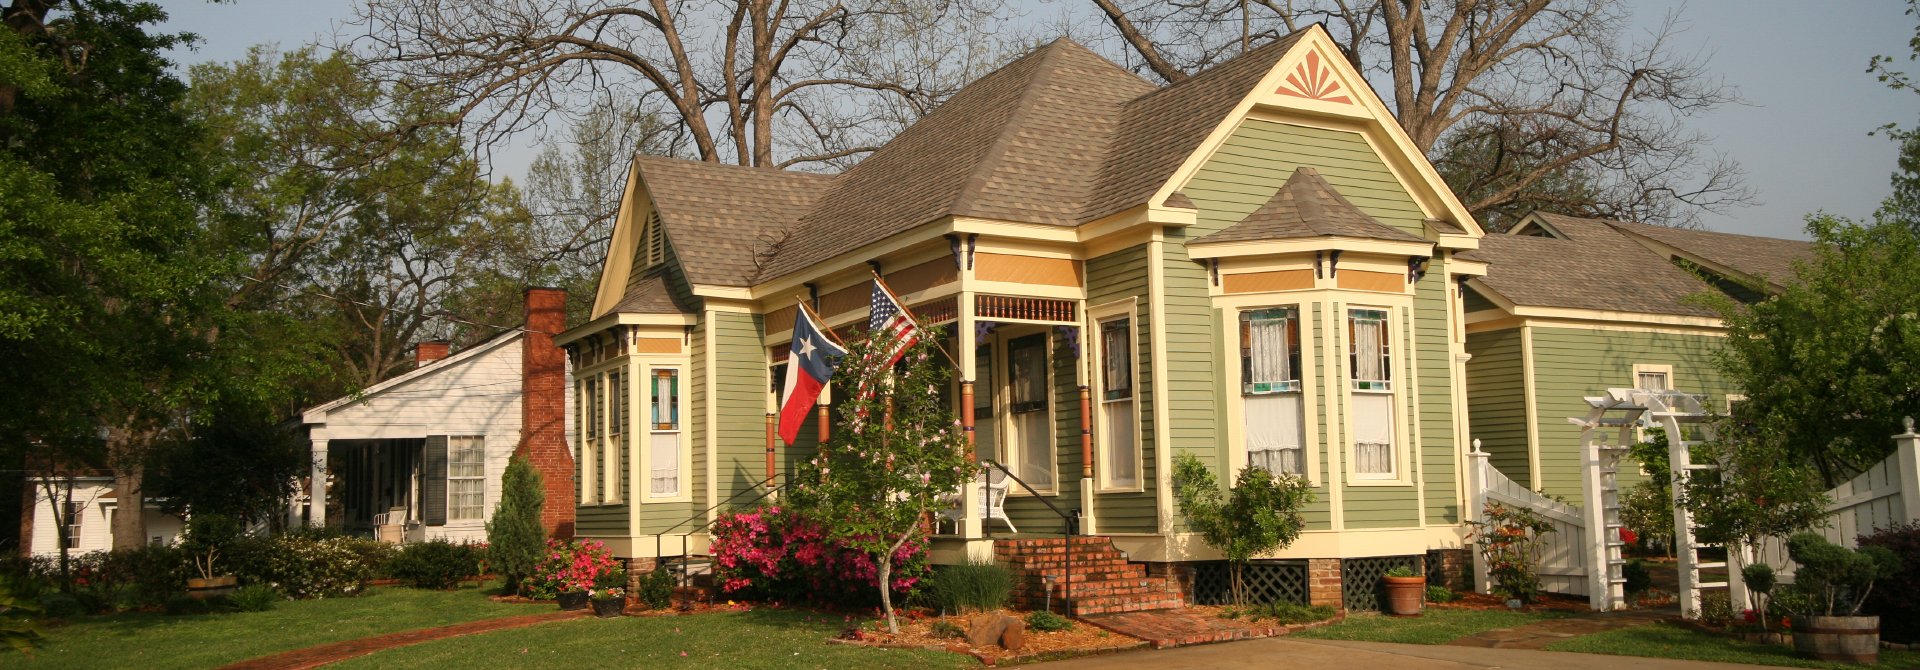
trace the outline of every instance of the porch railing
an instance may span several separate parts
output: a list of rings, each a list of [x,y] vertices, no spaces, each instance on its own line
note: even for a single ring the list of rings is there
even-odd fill
[[[1072,616],[1073,610],[1072,579],[1073,569],[1072,537],[1077,530],[1077,518],[1061,510],[1003,465],[991,459],[984,459],[979,462],[983,468],[991,467],[1000,471],[1028,492],[1034,499],[1038,500],[1063,520],[1063,548],[1065,552],[1065,589],[1063,593],[1064,606],[1068,616]],[[990,539],[992,535],[991,522],[983,525],[985,536]],[[1042,585],[1047,583],[1042,574]]]

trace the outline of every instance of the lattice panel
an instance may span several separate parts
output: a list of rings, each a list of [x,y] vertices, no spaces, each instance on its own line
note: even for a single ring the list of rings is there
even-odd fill
[[[1416,574],[1425,574],[1423,556],[1391,556],[1386,557],[1341,559],[1341,572],[1344,602],[1347,609],[1353,611],[1378,611],[1382,609],[1384,594],[1382,579],[1386,573],[1396,567],[1405,566],[1411,567]]]
[[[1245,566],[1242,576],[1249,604],[1262,604],[1281,601],[1303,604],[1308,602],[1307,565],[1299,562],[1255,562]],[[1200,605],[1223,605],[1232,603],[1231,575],[1229,563],[1223,561],[1196,563],[1193,587],[1194,603]]]
[[[1424,558],[1425,574],[1428,585],[1452,586],[1447,577],[1444,565],[1444,556],[1442,552],[1435,550],[1427,552]]]

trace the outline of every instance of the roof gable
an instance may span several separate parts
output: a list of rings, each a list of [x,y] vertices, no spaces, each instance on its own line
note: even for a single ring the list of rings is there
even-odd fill
[[[1427,240],[1386,225],[1363,212],[1346,199],[1313,168],[1304,166],[1298,168],[1265,204],[1232,226],[1194,240],[1191,244],[1198,244],[1332,236],[1425,243]]]
[[[1762,278],[1775,286],[1782,286],[1796,276],[1794,261],[1811,261],[1815,255],[1815,248],[1811,242],[1658,226],[1645,224],[1608,221],[1608,225],[1638,241],[1652,240],[1672,249],[1690,261],[1723,267],[1755,279]]]
[[[1561,237],[1502,234],[1483,237],[1475,256],[1490,263],[1488,274],[1476,281],[1516,305],[1524,307],[1544,307],[1718,318],[1717,311],[1685,302],[1685,297],[1713,291],[1713,287],[1672,264],[1611,227],[1612,222],[1538,213],[1530,216],[1552,217],[1546,221]]]
[[[488,339],[424,366],[370,386],[360,392],[341,397],[305,410],[301,414],[303,423],[327,423],[327,413],[355,403],[362,403],[382,395],[468,364],[489,352],[511,343],[519,342],[524,336],[524,331],[516,329],[501,332]]]

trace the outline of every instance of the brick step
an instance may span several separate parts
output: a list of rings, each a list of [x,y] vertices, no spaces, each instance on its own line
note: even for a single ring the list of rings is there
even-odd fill
[[[1064,554],[1041,554],[1002,556],[995,557],[1000,562],[1022,564],[1055,563],[1062,563],[1071,562],[1076,564],[1109,562],[1118,563],[1124,563],[1128,560],[1116,552],[1095,552],[1087,554],[1076,554],[1070,557]]]
[[[1057,584],[1050,589],[1037,586],[1016,589],[1017,593],[1043,594],[1051,591],[1056,597],[1063,593],[1082,594],[1096,594],[1101,592],[1114,593],[1128,593],[1167,592],[1165,581],[1133,580],[1104,580],[1084,583],[1078,582],[1073,583],[1070,590]]]
[[[1034,572],[1017,573],[1017,581],[1022,584],[1036,587],[1054,583],[1064,583],[1070,581],[1077,584],[1087,582],[1138,579],[1145,579],[1149,577],[1143,568],[1134,567],[1103,570],[1099,569],[1074,569],[1070,576],[1063,570],[1042,573]]]
[[[1155,595],[1142,595],[1078,598],[1073,601],[1073,616],[1080,616],[1164,609],[1177,609],[1185,606],[1184,600],[1176,594],[1159,594]],[[1050,601],[1043,600],[1019,601],[1010,604],[1027,609],[1041,609],[1051,606],[1054,611],[1063,612],[1066,606],[1065,599],[1055,598]]]
[[[1055,562],[1025,565],[1021,564],[1007,564],[1008,567],[1017,571],[1035,574],[1064,574],[1070,566],[1075,573],[1080,573],[1100,571],[1117,571],[1131,569],[1145,569],[1144,564],[1133,564],[1119,561],[1086,563],[1075,562],[1070,564],[1061,562]]]

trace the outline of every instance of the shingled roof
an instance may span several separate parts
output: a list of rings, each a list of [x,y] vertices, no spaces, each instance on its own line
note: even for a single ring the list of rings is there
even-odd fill
[[[1238,222],[1222,230],[1193,240],[1191,244],[1287,239],[1329,236],[1426,243],[1430,241],[1383,224],[1360,210],[1337,191],[1313,167],[1299,167],[1267,202]]]
[[[1625,222],[1607,222],[1620,231],[1649,238],[1711,262],[1754,277],[1764,277],[1776,285],[1791,281],[1795,276],[1792,265],[1795,260],[1811,261],[1815,254],[1812,242],[1752,236],[1701,230],[1692,230]]]
[[[1543,214],[1552,226],[1570,239],[1499,234],[1482,237],[1476,255],[1490,263],[1488,274],[1479,281],[1515,305],[1707,317],[1719,317],[1713,310],[1682,302],[1686,296],[1713,291],[1711,287],[1613,228],[1618,222]]]
[[[692,314],[693,310],[680,304],[675,298],[662,277],[657,275],[640,280],[630,287],[625,296],[611,309],[609,313],[662,314]]]
[[[979,79],[846,172],[832,176],[657,158],[641,157],[641,176],[660,209],[668,236],[694,284],[744,286],[798,272],[834,256],[948,216],[967,216],[1046,225],[1075,226],[1145,202],[1298,40],[1298,32],[1163,89],[1066,38],[1057,39]],[[754,257],[776,235],[789,237],[777,254],[757,265]]]
[[[746,167],[651,156],[637,156],[638,174],[659,212],[668,237],[691,283],[727,286],[748,286],[755,271],[754,254],[767,248],[770,239],[810,209],[820,194],[835,180],[834,176],[765,168]]]

